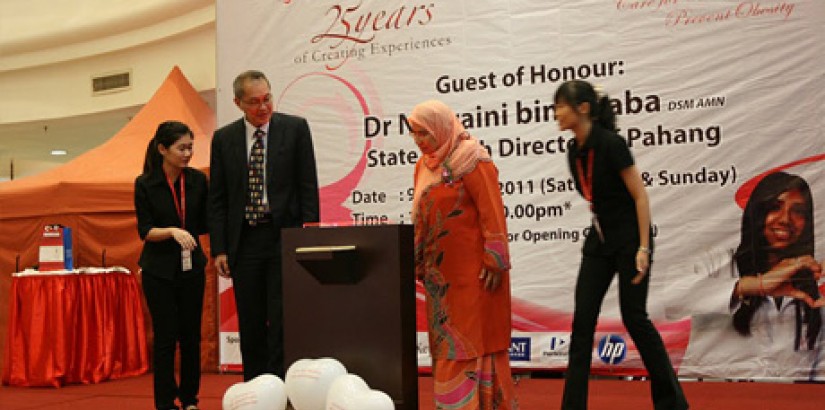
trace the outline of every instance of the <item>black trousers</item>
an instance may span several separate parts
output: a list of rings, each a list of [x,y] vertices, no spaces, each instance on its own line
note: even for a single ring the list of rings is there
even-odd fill
[[[280,237],[279,233],[270,222],[253,227],[247,226],[243,231],[236,262],[231,271],[239,324],[240,342],[244,379],[248,381],[262,374],[273,374],[284,379],[283,338],[283,309]]]
[[[177,409],[174,399],[178,398],[183,406],[197,404],[201,373],[200,364],[200,355],[201,327],[205,279],[203,272],[190,276],[171,280],[160,278],[144,272],[142,279],[142,285],[152,319],[153,339],[154,396],[156,409]],[[175,353],[178,346],[180,350],[180,385],[175,381]]]
[[[575,308],[572,329],[572,337],[562,403],[562,410],[587,410],[588,391],[588,381],[591,365],[595,329],[604,297],[616,272],[619,274],[619,287],[620,309],[623,322],[639,352],[650,377],[652,399],[656,410],[680,410],[687,409],[688,405],[674,371],[663,342],[659,334],[648,317],[646,306],[650,274],[638,285],[631,284],[631,280],[637,273],[635,266],[635,253],[621,253],[609,256],[583,255],[575,291]]]

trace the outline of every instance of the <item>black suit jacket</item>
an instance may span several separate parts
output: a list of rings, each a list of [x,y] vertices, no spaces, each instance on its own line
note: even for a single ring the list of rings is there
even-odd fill
[[[273,228],[279,230],[285,227],[299,227],[308,222],[317,222],[319,218],[319,204],[317,174],[311,134],[306,120],[300,117],[275,112],[271,117],[266,145],[266,189],[273,220]],[[243,215],[248,193],[248,160],[246,142],[245,122],[242,118],[215,131],[211,146],[209,220],[212,255],[227,254],[230,267],[234,266],[243,226],[246,222]]]
[[[179,228],[181,224],[169,185],[162,171],[155,174],[143,174],[136,178],[134,195],[138,233],[143,241],[151,228],[161,228],[174,226]],[[203,272],[207,259],[201,247],[198,236],[208,232],[207,221],[208,183],[205,174],[192,168],[186,168],[182,171],[185,176],[186,210],[186,230],[193,235],[198,244],[192,255],[193,269],[183,274],[199,274]],[[158,242],[145,242],[138,262],[144,273],[167,279],[173,279],[181,269],[181,246],[172,238]]]

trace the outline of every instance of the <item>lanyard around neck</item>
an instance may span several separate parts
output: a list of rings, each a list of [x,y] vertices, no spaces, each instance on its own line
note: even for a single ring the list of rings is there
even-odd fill
[[[185,189],[185,174],[182,170],[179,177],[180,197],[180,201],[178,198],[177,193],[174,186],[174,181],[171,180],[167,174],[166,179],[171,191],[176,210],[181,222],[181,227],[185,229],[186,200]]]
[[[593,181],[592,179],[593,175],[594,153],[594,149],[589,149],[587,159],[587,174],[584,173],[584,166],[583,164],[584,158],[580,157],[577,161],[577,169],[579,178],[579,182],[582,190],[582,194],[586,200],[592,204],[593,198],[592,187],[593,189]]]

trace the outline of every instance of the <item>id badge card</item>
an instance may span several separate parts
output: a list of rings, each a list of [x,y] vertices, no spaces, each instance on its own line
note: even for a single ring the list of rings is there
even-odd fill
[[[604,243],[605,240],[603,232],[598,219],[598,216],[594,213],[591,218],[592,222],[592,224],[597,234],[600,241],[600,242]]]
[[[191,250],[182,250],[181,253],[182,270],[187,271],[192,270],[192,254]]]

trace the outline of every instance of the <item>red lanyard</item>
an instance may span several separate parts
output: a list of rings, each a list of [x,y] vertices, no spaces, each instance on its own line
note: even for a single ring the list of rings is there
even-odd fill
[[[173,196],[174,203],[176,207],[176,210],[181,221],[181,227],[185,229],[186,200],[185,199],[185,173],[181,172],[179,180],[181,198],[179,201],[176,190],[174,188],[174,183],[167,175],[166,178],[171,191]]]
[[[593,198],[592,194],[593,180],[592,182],[594,158],[594,150],[590,148],[588,154],[587,174],[584,173],[584,167],[582,164],[583,158],[580,158],[577,162],[577,170],[578,172],[580,185],[582,190],[582,194],[587,201],[591,203],[591,208]]]

